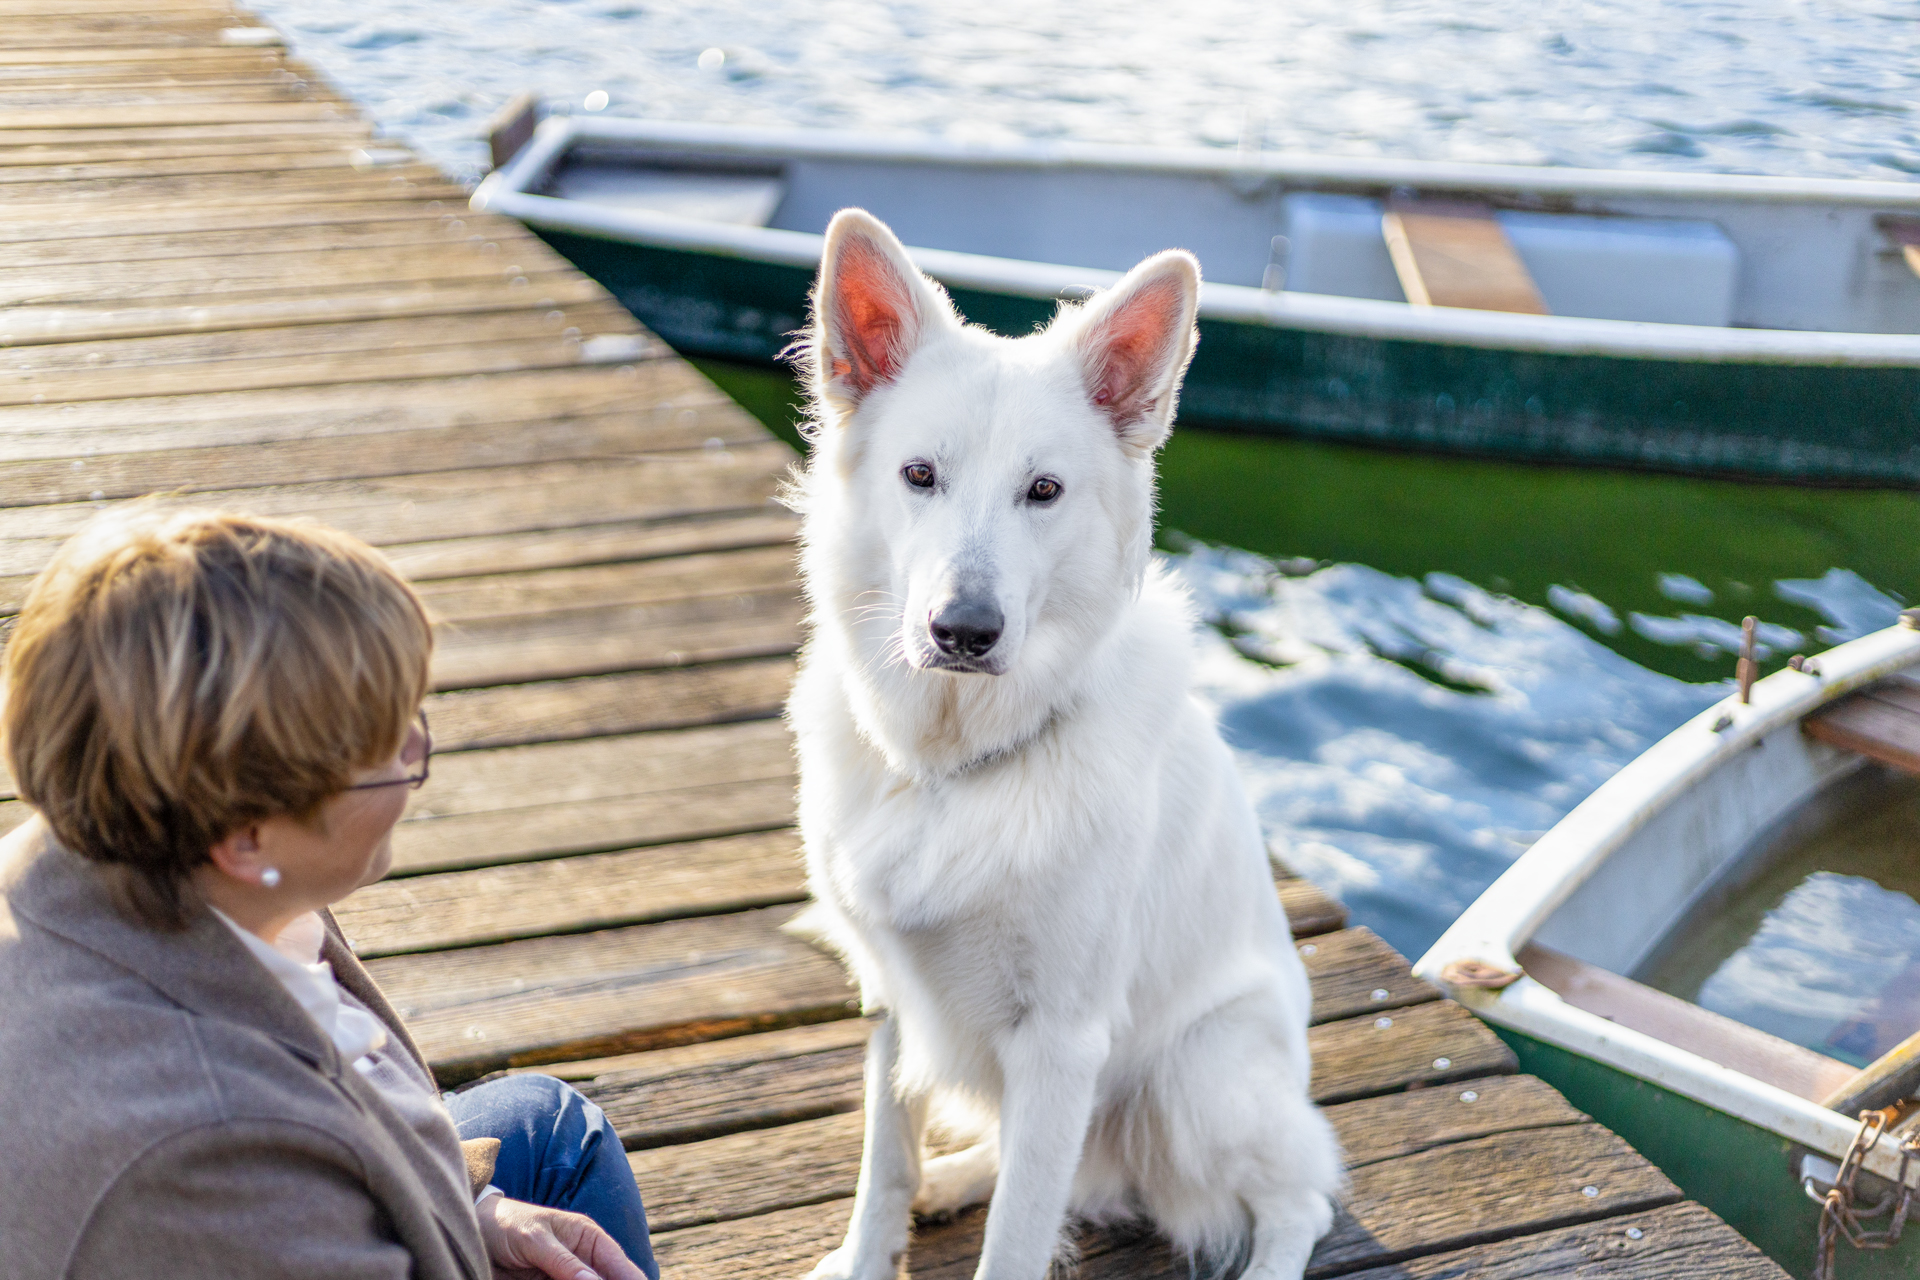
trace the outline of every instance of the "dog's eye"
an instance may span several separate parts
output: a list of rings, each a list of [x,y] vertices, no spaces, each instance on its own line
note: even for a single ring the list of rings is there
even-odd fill
[[[908,483],[916,487],[927,488],[934,484],[935,476],[933,468],[924,462],[909,463],[901,473]]]
[[[1042,477],[1034,481],[1028,492],[1027,496],[1030,501],[1041,503],[1051,502],[1060,494],[1062,487],[1058,481],[1049,477]]]

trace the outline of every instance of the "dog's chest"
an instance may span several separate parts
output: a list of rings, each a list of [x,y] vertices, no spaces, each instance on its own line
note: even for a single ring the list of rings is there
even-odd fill
[[[858,916],[907,934],[985,913],[1002,920],[1018,914],[1019,904],[1055,896],[1057,884],[1070,880],[1105,822],[1096,806],[1067,779],[1052,787],[1019,767],[1004,765],[976,776],[933,783],[904,782],[867,762],[819,784],[832,816],[810,835],[820,836],[834,889]]]

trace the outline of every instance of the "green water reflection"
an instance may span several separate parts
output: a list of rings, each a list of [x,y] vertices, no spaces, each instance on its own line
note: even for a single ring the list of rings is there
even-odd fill
[[[1903,601],[1920,601],[1920,495],[1910,491],[1806,487],[1425,455],[1271,437],[1178,430],[1161,456],[1161,529],[1277,557],[1360,563],[1391,574],[1416,577],[1439,570],[1544,607],[1555,584],[1596,597],[1625,621],[1633,612],[1660,617],[1699,614],[1735,622],[1748,613],[1801,632],[1808,650],[1826,647],[1812,635],[1824,619],[1809,608],[1776,598],[1772,583],[1844,568]],[[775,431],[796,445],[797,389],[778,371],[699,360],[698,367]],[[1590,622],[1573,620],[1616,651],[1648,668],[1694,682],[1727,677],[1733,658],[1647,639],[1625,625],[1609,634]],[[1660,574],[1685,574],[1714,593],[1711,603],[1684,603],[1661,594]]]

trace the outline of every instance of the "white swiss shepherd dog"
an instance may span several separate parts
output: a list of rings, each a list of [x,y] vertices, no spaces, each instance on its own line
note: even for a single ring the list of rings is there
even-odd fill
[[[1299,1278],[1343,1181],[1337,1140],[1308,1097],[1310,988],[1278,901],[1259,829],[1211,716],[1188,693],[1193,613],[1181,590],[1151,563],[1155,450],[1169,434],[1179,384],[1195,345],[1199,265],[1187,252],[1161,252],[1043,331],[1013,341],[964,324],[939,286],[919,274],[890,230],[862,210],[844,210],[830,223],[801,362],[813,399],[813,453],[790,498],[804,516],[802,556],[812,624],[788,711],[800,753],[800,817],[814,906],[802,925],[844,955],[876,1022],[866,1058],[865,1144],[846,1243],[814,1268],[815,1280],[892,1280],[908,1246],[911,1214],[944,1214],[991,1197],[978,1278],[1041,1280],[1060,1246],[1066,1221],[1144,1216],[1200,1263],[1264,1280]],[[961,1098],[983,1118],[977,1145],[936,1159],[922,1155],[930,1100]]]

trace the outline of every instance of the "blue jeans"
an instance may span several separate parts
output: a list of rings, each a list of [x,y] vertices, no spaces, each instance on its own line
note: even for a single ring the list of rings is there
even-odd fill
[[[617,1133],[600,1108],[565,1083],[549,1076],[530,1074],[496,1079],[444,1097],[462,1140],[491,1137],[502,1141],[492,1181],[508,1198],[583,1214],[602,1227],[651,1280],[658,1280],[643,1203]]]

